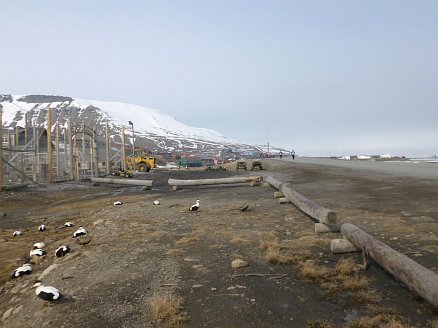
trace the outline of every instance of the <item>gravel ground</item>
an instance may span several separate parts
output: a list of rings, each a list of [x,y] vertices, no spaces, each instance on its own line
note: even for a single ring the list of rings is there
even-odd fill
[[[1,209],[8,215],[1,219],[0,244],[1,264],[0,325],[7,327],[147,327],[175,326],[192,327],[375,327],[435,327],[438,323],[437,311],[374,263],[365,271],[354,268],[351,279],[364,284],[350,289],[341,279],[329,280],[320,275],[312,278],[304,274],[303,268],[313,267],[327,276],[336,270],[336,264],[343,258],[362,264],[361,254],[332,255],[328,246],[331,239],[341,237],[338,233],[314,234],[314,221],[289,204],[279,205],[271,187],[240,185],[191,187],[172,192],[166,183],[168,178],[194,179],[256,174],[269,175],[292,184],[297,191],[320,204],[335,211],[342,222],[351,222],[438,274],[438,207],[438,180],[362,168],[345,168],[319,161],[306,162],[302,159],[294,161],[284,160],[264,160],[267,170],[255,172],[159,171],[140,177],[154,179],[154,189],[145,192],[139,187],[101,185],[93,188],[87,183],[64,183],[37,189],[29,188],[22,191],[6,192],[0,195]],[[33,243],[44,240],[48,254],[39,265],[35,263],[32,275],[10,280],[10,273],[25,260]],[[45,283],[55,286],[64,294],[63,300],[51,306],[36,298],[32,284],[40,276]],[[173,295],[181,300],[183,306],[170,316],[157,317],[150,308],[157,296]],[[89,232],[92,241],[85,246],[77,244],[71,234],[82,224]],[[70,244],[73,253],[59,259],[53,256],[54,250],[61,244]],[[189,212],[187,208],[199,198],[202,206],[198,212]],[[231,262],[237,259],[247,262],[247,266],[233,269]],[[268,260],[268,250],[279,250],[279,258]],[[22,227],[23,236],[12,238],[13,229]],[[63,223],[69,219],[76,224],[71,228],[64,228]],[[43,222],[48,230],[41,233],[35,228]],[[115,200],[122,200],[123,206],[113,206]],[[247,204],[249,209],[243,212],[238,209]],[[158,198],[160,205],[152,205]]]

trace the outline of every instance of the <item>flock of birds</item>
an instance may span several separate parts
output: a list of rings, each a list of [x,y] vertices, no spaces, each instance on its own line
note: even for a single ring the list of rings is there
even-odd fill
[[[32,267],[29,262],[33,257],[41,258],[47,255],[47,253],[44,249],[46,245],[44,242],[38,242],[33,244],[33,247],[29,254],[30,258],[26,263],[14,270],[12,274],[12,278],[18,278],[32,273]],[[37,280],[33,287],[36,288],[35,292],[38,297],[43,300],[52,302],[60,299],[62,295],[58,289],[52,286],[46,286],[39,280]],[[55,251],[55,256],[59,258],[64,256],[71,251],[70,247],[67,245],[60,245]],[[73,233],[73,238],[87,235],[87,230],[81,226]],[[197,199],[195,203],[189,207],[189,211],[196,212],[200,206],[199,199]],[[47,230],[46,225],[42,224],[38,228],[39,233]],[[68,228],[74,226],[73,222],[68,221],[64,223],[64,227]],[[19,236],[23,234],[21,230],[16,230],[12,233],[14,237]],[[122,201],[114,201],[114,206],[122,205]],[[160,201],[158,200],[153,201],[153,205],[160,205]]]
[[[32,273],[32,267],[30,261],[36,258],[42,258],[46,256],[47,252],[45,249],[46,246],[44,242],[38,242],[33,244],[33,248],[31,250],[29,254],[29,259],[21,266],[14,270],[12,274],[12,278],[18,278]],[[36,288],[35,292],[38,297],[46,301],[55,301],[60,299],[62,295],[57,288],[51,286],[47,286],[43,284],[41,280],[37,280],[33,287]],[[55,257],[59,258],[64,256],[69,253],[70,253],[71,249],[68,245],[62,245],[55,249]],[[73,238],[79,237],[87,234],[87,232],[81,225],[73,234]],[[12,233],[14,237],[18,236],[23,235],[22,230],[16,230]],[[38,232],[43,232],[47,230],[46,226],[43,224],[38,227]],[[69,228],[74,226],[73,222],[68,221],[64,223],[64,227]]]

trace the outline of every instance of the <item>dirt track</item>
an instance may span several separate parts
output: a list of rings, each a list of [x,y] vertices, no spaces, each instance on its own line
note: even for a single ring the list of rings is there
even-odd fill
[[[3,193],[0,197],[1,210],[9,214],[1,222],[0,243],[2,284],[29,251],[33,243],[42,240],[46,242],[49,255],[29,276],[6,282],[1,289],[0,304],[3,326],[104,327],[154,327],[172,325],[171,320],[154,318],[150,310],[151,301],[158,295],[172,294],[181,298],[183,306],[178,313],[185,327],[324,327],[366,327],[377,321],[382,327],[385,322],[393,327],[424,327],[438,323],[437,311],[374,264],[365,272],[354,268],[341,276],[336,265],[341,258],[349,258],[361,264],[361,256],[357,254],[340,256],[331,254],[328,245],[331,238],[338,238],[339,234],[314,235],[314,222],[291,205],[279,205],[273,197],[273,189],[260,186],[193,187],[171,192],[165,182],[169,176],[186,179],[230,176],[237,172],[155,172],[151,174],[156,186],[153,191],[142,191],[140,187],[120,187],[67,184],[42,189]],[[392,174],[289,161],[269,160],[265,165],[269,170],[260,172],[293,184],[297,191],[336,212],[342,221],[356,224],[397,250],[406,254],[438,274],[438,181]],[[53,269],[43,278],[44,282],[60,289],[66,296],[64,301],[51,307],[44,306],[31,289],[32,282],[47,268],[54,264]],[[80,225],[86,227],[93,239],[87,246],[76,245],[70,234]],[[55,247],[67,242],[74,251],[61,260],[52,256]],[[248,267],[232,269],[231,262],[238,258],[247,261]],[[196,213],[189,212],[188,207],[197,199],[201,200],[201,210]],[[23,227],[24,236],[12,238],[13,228]],[[40,223],[48,225],[48,230],[42,234],[35,231]],[[63,228],[63,223],[68,220],[75,221],[75,228]],[[248,211],[240,212],[238,208],[245,203],[249,205]],[[113,206],[113,200],[122,200],[123,206]],[[151,205],[154,199],[160,199],[160,206]],[[278,250],[277,258],[267,251]],[[325,272],[326,277],[318,276],[317,272]]]

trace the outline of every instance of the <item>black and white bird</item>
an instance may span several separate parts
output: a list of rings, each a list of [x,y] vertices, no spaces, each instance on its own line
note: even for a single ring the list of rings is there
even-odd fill
[[[15,236],[19,236],[23,234],[22,233],[21,230],[15,230],[13,233],[14,238]]]
[[[62,257],[66,255],[66,254],[70,252],[70,250],[69,246],[63,245],[61,246],[60,247],[56,249],[55,254],[56,257]]]
[[[160,205],[160,201],[158,200],[154,200],[153,203],[155,205]]]
[[[199,199],[197,199],[195,204],[190,207],[189,210],[192,211],[196,211],[198,210],[200,205],[199,203]]]
[[[26,263],[25,264],[18,268],[14,270],[14,271],[12,274],[12,278],[17,278],[23,276],[32,272],[32,268],[30,264]]]
[[[64,223],[64,227],[72,227],[74,225],[73,222],[67,221],[69,222],[66,222]]]
[[[120,201],[114,201],[113,205],[114,204],[115,205],[113,206],[122,205],[122,202]]]
[[[48,253],[45,250],[41,249],[34,249],[30,251],[30,257],[36,256],[41,257],[46,255]]]
[[[87,231],[81,226],[80,225],[79,229],[74,232],[73,237],[74,238],[88,234],[87,233]]]
[[[40,231],[41,232],[46,230],[46,226],[43,224],[38,227],[38,231]]]
[[[41,281],[37,281],[34,286],[36,288],[35,292],[37,296],[38,297],[43,300],[52,302],[60,299],[62,296],[58,289],[54,287],[50,286],[45,286]]]
[[[36,249],[43,249],[46,245],[42,242],[38,242],[34,244],[33,247],[34,251]]]

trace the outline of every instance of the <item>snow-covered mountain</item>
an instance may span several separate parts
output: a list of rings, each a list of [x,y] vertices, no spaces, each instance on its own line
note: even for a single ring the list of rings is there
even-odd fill
[[[161,111],[137,105],[114,102],[110,102],[79,99],[61,96],[33,95],[18,96],[12,95],[0,95],[0,102],[3,107],[3,126],[10,128],[18,126],[24,127],[27,119],[27,126],[34,124],[38,127],[46,127],[47,108],[52,108],[52,128],[57,124],[62,128],[68,126],[69,119],[78,126],[82,124],[97,130],[100,136],[104,136],[106,123],[108,123],[113,142],[120,143],[122,126],[125,126],[125,138],[131,142],[132,132],[132,127],[128,122],[133,122],[136,147],[152,148],[171,151],[179,149],[184,150],[192,149],[203,150],[219,150],[225,148],[240,148],[247,149],[251,147],[237,142],[213,130],[188,126]]]

